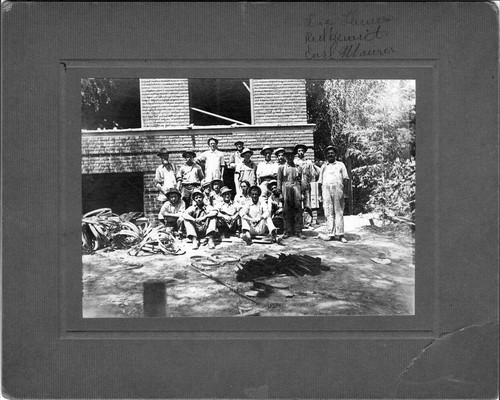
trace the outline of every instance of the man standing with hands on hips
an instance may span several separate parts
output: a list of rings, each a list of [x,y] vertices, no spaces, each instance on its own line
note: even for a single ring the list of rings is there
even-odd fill
[[[344,219],[343,215],[344,209],[344,198],[345,188],[349,177],[344,163],[336,160],[336,152],[334,146],[328,146],[326,152],[327,162],[321,168],[318,182],[320,187],[320,193],[322,193],[323,206],[326,219],[326,236],[320,236],[321,239],[327,241],[334,240],[338,240],[344,243],[348,243],[344,236]]]

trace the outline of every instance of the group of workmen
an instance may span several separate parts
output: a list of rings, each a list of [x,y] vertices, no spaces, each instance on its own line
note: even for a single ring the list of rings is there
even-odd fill
[[[178,168],[169,161],[169,152],[163,147],[157,155],[162,159],[162,163],[156,170],[154,182],[159,191],[158,199],[162,204],[158,217],[168,230],[177,235],[185,235],[193,244],[194,249],[199,248],[201,242],[205,242],[209,248],[215,248],[214,237],[221,235],[225,237],[238,236],[250,245],[255,237],[268,236],[273,242],[293,236],[303,239],[304,220],[308,223],[312,222],[311,195],[311,182],[317,182],[326,219],[326,235],[319,235],[322,240],[337,240],[345,243],[343,214],[345,186],[349,178],[345,165],[336,159],[335,147],[329,146],[326,150],[326,162],[320,167],[305,157],[308,147],[300,143],[293,148],[281,148],[275,149],[265,145],[260,152],[265,159],[257,165],[251,158],[255,153],[240,141],[235,142],[236,149],[226,162],[225,153],[218,150],[218,138],[209,138],[208,149],[197,156],[196,151],[188,150],[181,153],[186,162]],[[226,168],[234,172],[234,182],[224,182]],[[234,190],[229,187],[234,185]]]

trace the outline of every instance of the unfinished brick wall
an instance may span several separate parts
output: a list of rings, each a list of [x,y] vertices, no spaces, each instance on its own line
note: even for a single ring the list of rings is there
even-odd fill
[[[253,79],[251,82],[252,86],[253,112],[253,124],[307,124],[306,91],[305,79]]]
[[[182,126],[187,126],[190,122],[189,102],[188,79],[140,79],[141,110],[142,116],[142,128],[155,127]]]
[[[103,132],[98,135],[82,135],[82,174],[122,173],[131,172],[144,172],[144,212],[147,217],[152,220],[156,218],[160,205],[156,200],[158,194],[153,182],[155,170],[160,163],[157,153],[161,147],[167,148],[170,153],[170,161],[179,168],[185,161],[182,157],[182,152],[187,149],[194,149],[198,154],[207,149],[207,140],[211,137],[216,137],[219,141],[219,149],[227,154],[228,161],[231,152],[235,151],[234,142],[238,140],[244,141],[246,146],[252,149],[255,153],[252,159],[257,163],[264,159],[259,153],[264,145],[269,145],[275,148],[291,146],[298,143],[303,143],[309,146],[313,146],[313,125],[299,125],[284,127],[253,127],[221,128],[214,132],[209,133],[201,129],[180,129],[173,132],[162,131],[146,132],[142,130],[130,131],[125,135],[108,132]]]

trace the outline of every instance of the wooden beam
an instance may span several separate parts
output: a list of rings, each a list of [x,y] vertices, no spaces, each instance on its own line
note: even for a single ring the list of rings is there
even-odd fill
[[[250,94],[251,92],[251,91],[248,85],[244,82],[242,82],[243,84],[249,92]]]
[[[208,112],[194,107],[191,107],[192,110],[196,111],[222,119],[229,121],[234,122],[241,125],[249,125],[249,124],[236,120],[226,117],[213,113]]]

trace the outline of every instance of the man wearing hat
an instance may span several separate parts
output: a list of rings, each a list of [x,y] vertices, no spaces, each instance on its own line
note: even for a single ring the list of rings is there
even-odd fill
[[[319,236],[324,240],[338,240],[344,243],[348,243],[344,236],[344,219],[343,215],[344,209],[344,188],[349,179],[348,173],[344,163],[336,160],[336,152],[334,146],[328,146],[326,150],[326,155],[327,161],[321,168],[318,181],[322,195],[324,212],[326,219],[326,236]]]
[[[217,211],[217,228],[219,232],[223,233],[225,237],[229,237],[231,233],[237,234],[238,235],[241,228],[241,219],[239,215],[240,205],[231,200],[231,189],[227,187],[222,187],[220,191],[221,196],[223,201],[221,202],[215,207]]]
[[[255,163],[251,159],[252,154],[253,156],[253,151],[248,148],[243,149],[241,154],[243,157],[243,162],[236,166],[235,174],[238,176],[238,188],[242,181],[247,181],[252,185],[256,185],[256,173],[257,167]]]
[[[306,145],[302,144],[295,145],[294,151],[296,155],[294,163],[302,168],[302,179],[303,205],[304,211],[306,211],[311,222],[313,218],[313,214],[311,208],[311,182],[315,182],[317,178],[317,174],[315,166],[312,161],[305,158],[305,153],[308,149]]]
[[[277,238],[277,231],[270,216],[267,204],[261,199],[262,192],[259,186],[254,185],[249,189],[251,201],[245,204],[240,213],[241,217],[242,231],[241,238],[248,244],[252,244],[252,237],[259,235],[270,234],[273,242],[275,242]]]
[[[182,198],[186,204],[188,208],[191,204],[191,195],[194,189],[200,187],[201,182],[204,178],[204,174],[201,167],[198,164],[194,163],[194,158],[196,157],[196,153],[191,150],[182,152],[182,157],[186,159],[186,163],[180,167],[177,173],[177,182],[181,189]]]
[[[241,155],[242,150],[243,152],[244,146],[244,142],[240,140],[239,140],[234,143],[236,149],[237,150],[232,153],[231,152],[228,168],[232,173],[233,176],[232,179],[234,183],[237,195],[241,191],[238,184],[238,177],[235,173],[236,166],[242,162],[243,161],[243,157]]]
[[[205,151],[195,158],[195,162],[199,164],[204,164],[204,170],[205,176],[207,180],[222,179],[223,177],[225,165],[225,160],[224,153],[217,149],[218,143],[218,139],[212,137],[207,141],[209,149]]]
[[[198,189],[194,189],[192,195],[193,204],[185,210],[183,214],[184,224],[186,230],[186,234],[192,241],[193,245],[193,249],[198,249],[200,239],[208,238],[208,247],[211,249],[216,248],[212,237],[216,232],[216,219],[217,211],[209,205],[205,205],[203,200],[205,195]]]
[[[268,190],[267,186],[270,180],[276,179],[277,175],[278,164],[272,161],[273,149],[269,145],[265,145],[261,151],[260,154],[264,156],[264,160],[258,164],[256,173],[259,185],[262,191],[262,196],[267,197]]]
[[[277,187],[277,180],[271,180],[268,184],[268,191],[269,195],[267,199],[268,209],[273,222],[277,229],[282,231],[284,226],[283,215],[283,198]]]
[[[276,157],[276,162],[278,165],[283,165],[287,162],[286,161],[284,154],[285,150],[284,148],[277,148],[274,153]]]
[[[303,223],[302,200],[302,168],[298,166],[294,163],[294,150],[290,148],[286,148],[284,153],[286,158],[286,164],[279,166],[277,177],[278,187],[283,196],[283,206],[284,228],[285,232],[283,238],[287,238],[291,235],[295,235],[302,239],[306,239],[302,234]]]
[[[211,190],[209,196],[209,202],[212,207],[217,207],[219,203],[223,202],[222,196],[221,193],[221,188],[223,187],[223,183],[222,179],[213,179],[211,182]]]
[[[201,190],[204,196],[203,200],[205,205],[211,205],[210,202],[210,195],[212,190],[211,185],[211,181],[209,180],[203,179],[201,182]]]
[[[166,195],[168,199],[162,206],[158,215],[158,219],[162,222],[169,232],[178,231],[182,225],[183,219],[182,215],[186,208],[185,203],[181,198],[181,193],[175,188],[171,188],[166,191]]]
[[[163,203],[163,202],[167,201],[166,192],[168,189],[173,188],[177,186],[176,177],[176,169],[174,165],[169,162],[169,154],[165,148],[161,148],[160,152],[156,155],[162,159],[162,164],[157,167],[155,174],[154,182],[159,191],[159,194],[157,199]]]

